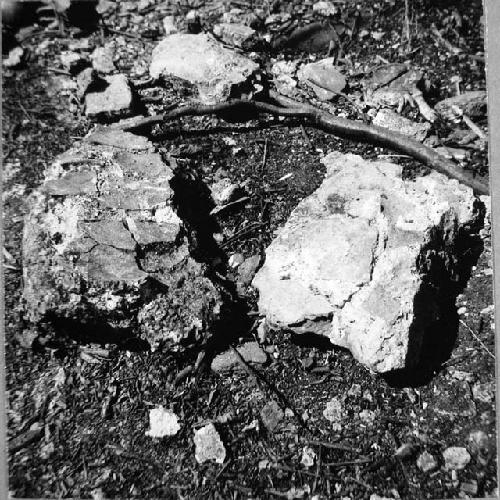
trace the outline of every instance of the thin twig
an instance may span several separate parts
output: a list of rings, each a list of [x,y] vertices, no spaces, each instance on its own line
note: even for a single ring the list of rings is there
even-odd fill
[[[367,124],[362,122],[338,117],[307,104],[302,104],[272,91],[270,95],[280,106],[268,102],[237,99],[211,105],[190,104],[176,107],[164,114],[147,117],[132,124],[124,124],[122,130],[132,130],[187,116],[201,116],[211,114],[219,115],[232,111],[239,111],[232,116],[240,114],[245,116],[245,111],[256,113],[267,113],[273,115],[305,119],[309,121],[312,126],[342,138],[358,141],[380,147],[386,147],[400,153],[408,155],[441,173],[462,183],[472,188],[476,194],[489,194],[489,187],[482,182],[475,179],[469,174],[458,170],[455,165],[431,148],[409,137],[389,129]],[[245,117],[244,121],[250,119]]]
[[[462,325],[467,328],[467,329],[470,333],[478,342],[489,355],[494,359],[495,359],[495,355],[489,350],[483,342],[473,331],[461,318],[460,320],[459,320]]]

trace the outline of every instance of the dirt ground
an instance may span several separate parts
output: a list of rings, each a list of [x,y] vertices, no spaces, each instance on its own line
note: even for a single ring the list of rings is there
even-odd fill
[[[153,46],[162,36],[162,18],[171,11],[185,15],[194,5],[156,0],[140,13],[135,2],[124,2],[105,16],[106,26],[88,34],[71,27],[62,32],[40,28],[28,33],[22,44],[29,57],[20,68],[4,70],[2,103],[5,307],[5,334],[8,402],[9,488],[14,497],[31,498],[263,498],[416,499],[497,497],[494,339],[491,238],[485,234],[484,247],[465,290],[457,301],[458,315],[448,319],[457,336],[444,346],[438,332],[428,341],[428,371],[384,377],[373,375],[347,352],[311,338],[295,337],[286,332],[270,332],[264,344],[271,361],[256,372],[239,370],[224,374],[182,371],[196,362],[196,351],[175,355],[162,349],[141,351],[131,342],[97,345],[65,336],[44,345],[33,342],[33,329],[23,322],[21,238],[27,195],[40,184],[45,166],[94,126],[82,113],[81,104],[61,91],[68,76],[59,65],[59,52],[85,36],[95,45],[120,37],[126,41],[115,66],[137,83],[140,65],[147,67]],[[246,257],[262,252],[297,203],[321,184],[324,168],[318,160],[329,151],[354,152],[368,159],[394,152],[337,138],[294,122],[269,119],[234,124],[215,118],[195,118],[167,124],[154,130],[153,139],[159,150],[175,155],[179,164],[197,171],[208,184],[223,174],[246,186],[249,202],[217,215],[228,256],[239,251]],[[411,43],[401,42],[406,17],[403,1],[384,0],[374,3],[354,1],[339,4],[347,19],[362,10],[366,36],[353,37],[344,49],[359,64],[375,65],[377,54],[390,62],[408,62],[424,70],[431,84],[429,104],[454,94],[456,75],[463,90],[485,90],[481,1],[433,2],[420,0],[411,3]],[[197,463],[194,456],[193,431],[206,421],[215,422],[228,454],[224,463]],[[443,450],[455,446],[471,448],[469,437],[472,431],[483,431],[489,439],[486,459],[475,456],[463,470],[449,471],[444,468]],[[161,404],[178,414],[182,429],[174,436],[157,441],[147,436],[150,409]],[[190,95],[191,89],[174,84],[161,89],[137,88],[150,113],[159,112],[169,104]],[[333,397],[343,400],[344,419],[341,431],[332,432],[331,423],[323,415],[326,403]],[[262,424],[261,410],[272,399],[287,413],[273,433]],[[464,167],[487,181],[487,151],[473,150]],[[274,2],[276,12],[287,12],[299,19],[312,9],[312,2]],[[205,2],[199,7],[205,30],[209,29],[222,2]],[[437,459],[436,469],[424,473],[417,465],[417,457],[426,450]],[[341,96],[332,106],[352,119],[360,119],[359,111]],[[390,158],[404,164],[407,175],[424,175],[427,170],[412,159]],[[256,337],[256,325],[231,334],[233,344]],[[461,53],[452,55],[433,35],[434,25]],[[307,467],[300,463],[306,446],[316,453],[314,465]],[[454,129],[439,121],[433,132],[444,138]],[[307,59],[309,54],[289,48],[284,53],[290,59]],[[101,357],[85,356],[88,347],[106,349]],[[256,309],[256,297],[251,293],[246,297],[250,311]],[[277,54],[261,53],[263,68]],[[405,457],[395,453],[404,443],[409,445]],[[229,2],[251,11],[251,2]],[[418,120],[416,110],[405,109],[405,115]],[[373,419],[362,418],[368,409]],[[486,132],[486,120],[479,124]]]

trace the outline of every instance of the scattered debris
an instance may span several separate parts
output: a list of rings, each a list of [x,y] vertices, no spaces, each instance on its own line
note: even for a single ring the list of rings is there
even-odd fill
[[[147,432],[146,430],[146,435],[153,438],[162,438],[166,436],[173,436],[180,430],[180,426],[178,422],[178,418],[176,414],[170,410],[166,409],[162,406],[149,410],[150,428]]]
[[[200,464],[213,459],[217,464],[222,464],[226,457],[226,450],[222,441],[215,427],[212,423],[210,423],[194,431],[195,456],[196,461]]]

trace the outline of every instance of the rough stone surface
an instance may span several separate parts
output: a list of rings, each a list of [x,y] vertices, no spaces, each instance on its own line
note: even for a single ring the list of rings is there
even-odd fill
[[[218,206],[223,205],[235,200],[243,191],[239,185],[234,183],[228,178],[223,178],[218,181],[212,184],[210,188],[211,194],[214,201]]]
[[[259,308],[270,326],[289,329],[297,333],[311,332],[326,336],[332,343],[350,349],[355,358],[375,372],[384,372],[408,367],[418,362],[423,335],[454,302],[458,293],[456,283],[469,268],[469,263],[461,260],[468,235],[475,235],[483,223],[484,207],[469,188],[436,173],[410,181],[401,180],[401,167],[387,162],[370,162],[351,154],[330,153],[322,160],[327,168],[326,178],[318,190],[299,204],[267,250],[265,263],[254,278],[253,284],[259,291]]]
[[[318,1],[320,2],[316,2],[313,6],[313,12],[323,16],[332,16],[336,13],[336,9],[332,2],[328,1]]]
[[[236,348],[240,354],[245,360],[247,363],[254,364],[264,364],[267,360],[267,353],[261,348],[257,342],[248,342]],[[233,350],[229,350],[216,356],[213,360],[210,368],[216,372],[221,372],[231,370],[239,366],[239,358]]]
[[[298,72],[299,79],[304,82],[313,89],[319,99],[326,100],[332,99],[342,92],[346,85],[346,80],[344,76],[334,65],[334,58],[327,58],[320,61],[308,64],[302,67]]]
[[[85,69],[78,74],[76,78],[77,92],[77,96],[81,99],[92,87],[97,85],[100,81],[95,70],[89,67]]]
[[[85,114],[91,118],[102,119],[122,118],[128,116],[132,113],[133,101],[133,95],[126,76],[121,74],[104,77],[107,85],[103,90],[92,92],[87,94],[85,100]]]
[[[397,114],[393,111],[388,109],[380,109],[373,120],[373,124],[385,128],[398,132],[411,137],[418,141],[423,141],[431,127],[431,124],[427,122],[421,123],[415,122]]]
[[[89,64],[87,60],[79,54],[75,52],[69,51],[63,51],[60,56],[61,63],[65,69],[74,75],[81,71],[85,66]]]
[[[214,460],[217,463],[222,464],[226,457],[226,451],[222,441],[218,433],[213,424],[211,423],[195,431],[194,437],[195,451],[195,457],[198,463],[203,463],[210,460]]]
[[[226,44],[242,48],[250,48],[253,43],[255,43],[256,37],[256,32],[251,28],[243,24],[231,23],[222,23],[214,26],[213,31],[214,35],[221,39]]]
[[[23,237],[23,259],[25,316],[29,322],[49,324],[56,330],[62,321],[76,325],[92,324],[96,335],[122,332],[139,333],[153,345],[161,340],[176,349],[204,338],[208,333],[211,323],[219,318],[221,299],[218,291],[205,275],[204,267],[189,256],[187,238],[181,221],[172,207],[173,192],[170,183],[174,173],[156,152],[133,152],[126,149],[128,141],[134,149],[134,134],[113,130],[113,138],[119,146],[89,144],[86,140],[60,156],[47,168],[43,185],[30,196]],[[142,138],[148,147],[152,151],[152,144]]]
[[[150,73],[153,78],[158,78],[162,76],[175,76],[189,81],[197,85],[201,101],[207,103],[213,103],[226,100],[230,95],[233,88],[246,82],[250,75],[258,69],[258,65],[249,59],[233,51],[226,48],[207,34],[172,34],[160,42],[153,51]]]

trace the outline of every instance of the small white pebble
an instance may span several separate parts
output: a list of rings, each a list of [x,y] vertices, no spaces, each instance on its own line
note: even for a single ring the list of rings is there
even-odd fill
[[[457,312],[459,316],[460,315],[465,315],[466,311],[467,311],[466,307],[462,307],[460,308],[459,308]]]

